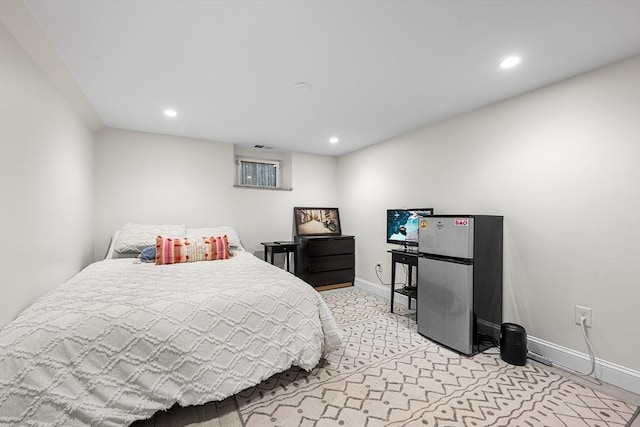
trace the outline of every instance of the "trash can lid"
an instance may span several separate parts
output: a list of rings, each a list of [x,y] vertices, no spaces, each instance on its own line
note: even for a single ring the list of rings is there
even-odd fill
[[[510,332],[526,333],[525,328],[520,325],[519,325],[512,323],[504,323],[502,324],[502,328],[503,330],[507,330]]]

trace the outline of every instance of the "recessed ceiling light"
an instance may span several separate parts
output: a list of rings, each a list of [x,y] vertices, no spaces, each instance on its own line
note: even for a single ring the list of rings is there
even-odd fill
[[[177,116],[177,112],[175,110],[167,109],[165,111],[164,109],[164,114],[168,117],[175,117]]]
[[[337,144],[339,141],[340,140],[336,137],[331,137],[329,140],[330,143],[333,144]]]
[[[297,82],[299,83],[295,83],[294,88],[299,92],[307,92],[311,91],[312,87],[312,86],[310,83],[306,82]]]
[[[521,58],[517,56],[512,56],[506,58],[499,62],[499,66],[504,69],[511,68],[517,65],[521,62]]]

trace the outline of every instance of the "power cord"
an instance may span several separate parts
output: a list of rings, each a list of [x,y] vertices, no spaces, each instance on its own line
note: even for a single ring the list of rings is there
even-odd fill
[[[385,283],[384,282],[380,275],[380,271],[378,269],[376,265],[374,268],[377,277],[381,284],[386,286],[390,286],[390,282],[389,284]]]
[[[553,365],[559,369],[583,377],[589,380],[595,380],[595,384],[602,384],[600,380],[594,376],[595,377],[591,377],[595,372],[595,352],[586,331],[586,320],[587,320],[585,316],[581,316],[580,321],[581,331],[587,345],[591,362],[591,368],[588,373],[584,373],[564,367],[560,365]]]
[[[591,368],[588,373],[584,373],[574,370],[558,365],[552,364],[548,360],[540,360],[540,355],[530,352],[529,351],[526,357],[549,366],[553,366],[558,369],[574,374],[585,377],[591,377],[595,372],[596,361],[595,358],[595,352],[587,333],[586,317],[581,315],[580,320],[581,331],[587,345],[591,362]],[[489,355],[496,355],[501,353],[488,352],[489,348],[481,353]],[[600,379],[593,377],[597,384],[601,384]]]
[[[407,286],[409,278],[408,275],[408,268],[406,264],[402,264],[402,267],[404,272],[405,280],[403,284],[403,286]]]
[[[581,329],[582,333],[587,345],[592,365],[589,373],[585,374],[578,372],[580,375],[587,376],[591,376],[595,371],[595,352],[589,339],[586,330],[587,326],[586,325],[586,319],[585,315],[580,317]]]

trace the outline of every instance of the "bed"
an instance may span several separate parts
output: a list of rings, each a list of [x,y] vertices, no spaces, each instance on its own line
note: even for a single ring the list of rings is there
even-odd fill
[[[183,406],[203,404],[210,401],[221,400],[293,366],[311,370],[327,353],[341,345],[340,333],[326,304],[314,289],[288,272],[264,262],[243,249],[237,238],[229,259],[161,265],[140,262],[136,258],[115,256],[112,247],[106,259],[90,265],[71,279],[40,299],[0,331],[0,425],[88,425],[121,426],[150,417],[157,411],[169,408],[176,402]]]

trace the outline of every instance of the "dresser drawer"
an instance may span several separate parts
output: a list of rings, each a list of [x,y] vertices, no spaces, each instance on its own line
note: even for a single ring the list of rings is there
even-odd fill
[[[303,280],[315,287],[348,283],[352,284],[355,277],[355,239],[351,236],[296,236],[295,240],[299,243],[297,259],[294,273]]]
[[[346,269],[344,270],[337,270],[317,273],[309,274],[307,280],[307,282],[313,286],[321,286],[340,283],[350,282],[354,282],[355,273],[355,269]]]
[[[354,253],[355,245],[354,239],[338,239],[316,240],[310,239],[308,242],[308,256],[310,257],[345,254],[350,254]]]
[[[319,257],[309,257],[308,268],[309,273],[314,273],[333,270],[352,269],[354,268],[355,260],[354,254],[346,254],[342,255],[334,255]]]

